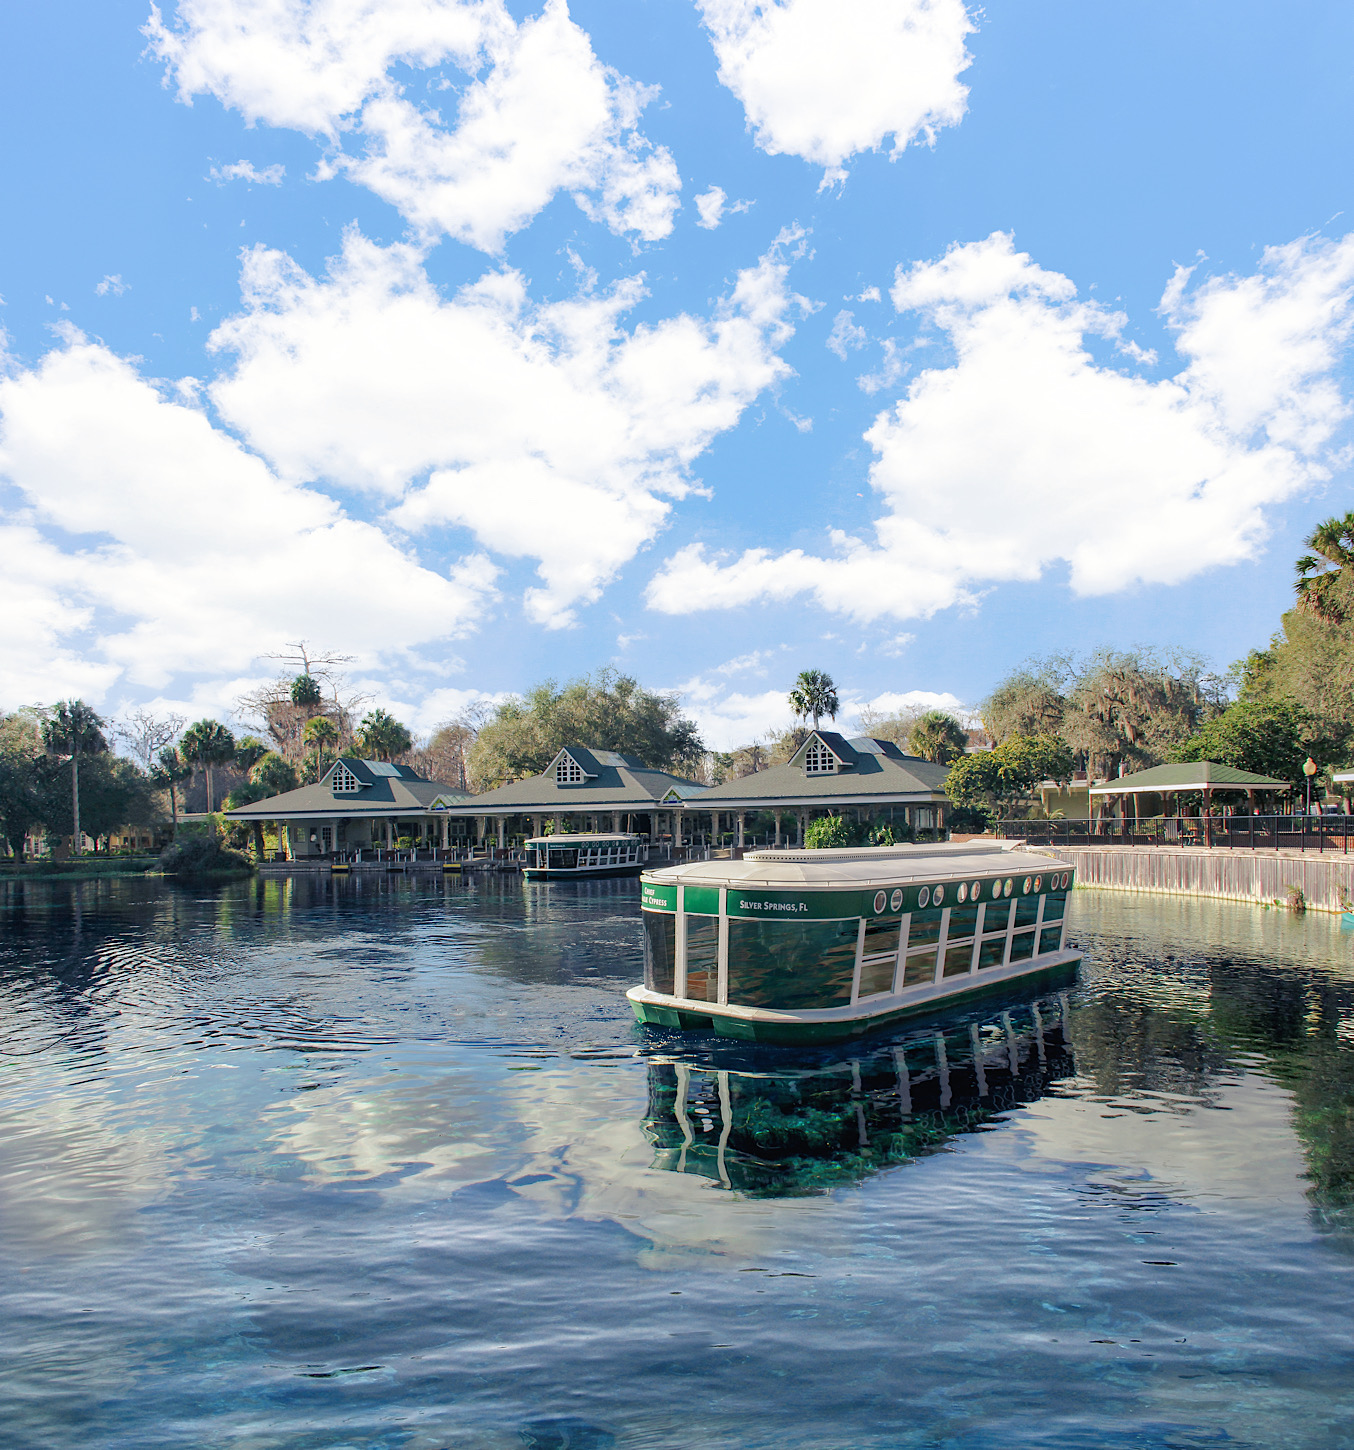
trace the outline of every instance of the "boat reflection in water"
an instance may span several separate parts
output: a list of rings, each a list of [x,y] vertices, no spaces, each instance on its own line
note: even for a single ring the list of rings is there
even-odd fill
[[[949,1020],[880,1042],[866,1052],[816,1054],[810,1063],[797,1053],[792,1064],[780,1054],[726,1068],[671,1059],[653,1061],[649,1068],[649,1106],[643,1130],[655,1149],[654,1168],[704,1177],[759,1198],[809,1195],[864,1178],[881,1169],[940,1150],[957,1134],[977,1130],[1009,1111],[1040,1099],[1058,1081],[1074,1075],[1066,991],[1016,1002],[997,1014],[964,1021]]]

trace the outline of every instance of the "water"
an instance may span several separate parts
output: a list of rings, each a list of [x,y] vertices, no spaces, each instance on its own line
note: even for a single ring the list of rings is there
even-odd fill
[[[997,1003],[848,1050],[755,1049],[641,1033],[622,998],[641,961],[636,883],[257,882],[198,892],[140,880],[0,885],[0,1446],[162,1447],[616,1450],[697,1446],[787,1450],[1354,1446],[1354,939],[1333,920],[1217,903],[1077,891],[1069,934],[1089,952],[1075,988]]]

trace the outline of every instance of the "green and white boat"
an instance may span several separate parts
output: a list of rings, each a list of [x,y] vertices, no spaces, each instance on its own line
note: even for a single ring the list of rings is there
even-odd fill
[[[648,847],[646,838],[636,834],[622,833],[561,833],[553,835],[530,838],[524,843],[525,855],[523,874],[527,879],[629,876],[640,874],[647,859]]]
[[[1067,862],[992,842],[857,849],[754,851],[741,860],[692,863],[642,873],[645,981],[627,993],[639,1021],[756,1041],[789,1043],[839,1041],[1041,973],[1070,973],[1082,954],[1064,946],[1065,905],[1075,872]]]

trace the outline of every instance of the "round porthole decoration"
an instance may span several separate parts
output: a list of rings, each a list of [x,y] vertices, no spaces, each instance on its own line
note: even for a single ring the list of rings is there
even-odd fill
[[[933,888],[932,897],[933,905],[938,906],[942,903],[944,896],[944,886],[937,886]]]
[[[973,901],[980,901],[981,891],[981,882],[976,881],[972,883],[970,890]]]
[[[992,882],[992,895],[994,899],[1000,898],[1002,893],[1002,882],[999,880]]]
[[[1032,878],[1026,876],[1022,884],[1022,894],[1029,894],[1032,887]]]
[[[1070,873],[1063,873],[1061,879],[1061,886],[1064,890],[1070,885]]]
[[[874,912],[877,916],[885,911],[887,904],[887,893],[881,890],[876,893],[874,899]]]
[[[925,887],[920,889],[918,897],[918,904],[919,908],[924,908],[929,904],[930,896],[929,888]]]
[[[1009,897],[1012,893],[1014,886],[1013,878],[1007,878],[1003,885],[1003,895]]]
[[[1041,891],[1042,887],[1042,877],[1037,875],[1034,879],[1033,888],[1036,893]]]
[[[960,883],[957,889],[957,901],[962,904],[966,901],[968,893],[968,888],[966,883]]]
[[[895,888],[890,899],[890,906],[893,911],[897,911],[901,909],[903,901],[903,891]]]

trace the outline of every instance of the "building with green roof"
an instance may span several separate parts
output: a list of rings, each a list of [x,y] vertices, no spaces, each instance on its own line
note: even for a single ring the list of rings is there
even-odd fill
[[[468,793],[440,782],[426,780],[409,766],[343,756],[333,764],[318,782],[225,812],[226,819],[255,826],[274,821],[279,828],[281,853],[291,858],[326,855],[338,851],[390,846],[403,835],[448,843],[452,808],[472,798]]]
[[[809,821],[816,815],[844,814],[863,821],[885,821],[918,830],[943,828],[949,803],[943,787],[949,767],[905,754],[894,742],[863,736],[848,739],[836,731],[814,730],[789,761],[712,788],[683,807],[688,812],[710,812],[710,833],[717,838],[725,816],[730,820],[737,844],[742,846],[747,813],[770,813],[774,818],[775,842],[779,845],[788,819],[796,843],[802,844]]]
[[[1164,809],[1171,798],[1178,802],[1181,795],[1202,796],[1205,814],[1209,811],[1214,793],[1242,793],[1254,811],[1258,794],[1290,791],[1290,783],[1214,762],[1203,761],[1161,765],[1115,779],[1095,782],[1088,790],[1093,811],[1098,804],[1102,814],[1149,816],[1169,813]]]
[[[449,813],[475,818],[478,838],[487,839],[492,831],[501,845],[514,835],[541,836],[548,820],[556,832],[635,832],[655,839],[667,833],[677,837],[679,819],[688,802],[701,797],[708,789],[701,784],[650,767],[636,757],[617,752],[570,745],[561,749],[542,773],[466,799],[460,808],[449,807]]]

